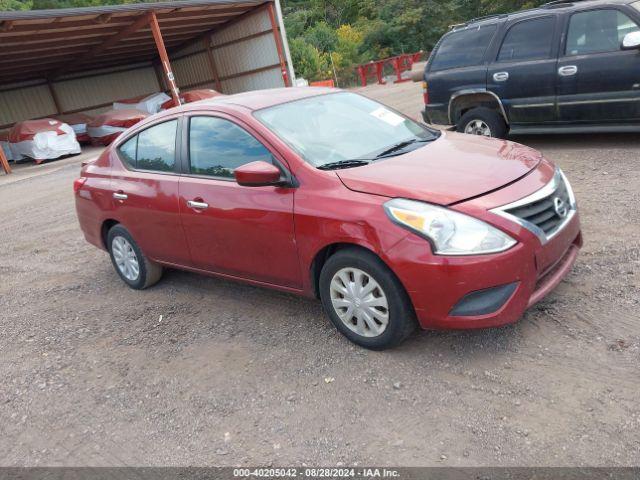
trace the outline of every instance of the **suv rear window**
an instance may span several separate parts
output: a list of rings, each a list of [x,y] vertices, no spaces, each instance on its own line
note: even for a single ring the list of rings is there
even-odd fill
[[[433,71],[456,68],[479,65],[482,61],[485,53],[496,30],[496,24],[468,28],[447,34],[442,40],[431,63],[430,71]]]
[[[555,17],[545,17],[523,21],[516,24],[511,27],[506,35],[498,56],[498,61],[519,61],[541,59],[548,59],[551,55],[552,44],[555,22]]]

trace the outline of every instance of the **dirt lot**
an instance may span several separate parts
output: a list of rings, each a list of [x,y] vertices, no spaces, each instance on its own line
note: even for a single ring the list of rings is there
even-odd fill
[[[78,159],[21,169],[15,177],[0,177],[0,378],[0,465],[302,465],[372,464],[396,466],[431,465],[640,465],[640,138],[635,135],[517,138],[539,149],[562,166],[573,183],[580,204],[586,244],[573,273],[553,294],[526,314],[518,324],[502,329],[472,332],[422,332],[394,351],[374,354],[351,345],[330,326],[317,302],[222,280],[169,270],[160,285],[143,293],[130,290],[117,277],[106,254],[85,244],[76,222],[71,184],[78,171]],[[397,87],[374,87],[365,91],[417,116],[421,94],[414,84]]]

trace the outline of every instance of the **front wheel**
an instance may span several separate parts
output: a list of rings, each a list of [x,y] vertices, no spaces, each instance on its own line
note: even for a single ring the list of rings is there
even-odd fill
[[[460,119],[457,125],[456,130],[461,133],[482,136],[498,138],[504,139],[508,132],[508,128],[502,116],[497,111],[484,107],[476,107],[466,112]]]
[[[329,258],[322,269],[320,277],[320,294],[324,309],[337,329],[351,341],[365,348],[376,350],[382,350],[398,345],[414,331],[417,325],[414,311],[409,297],[393,272],[375,255],[367,251],[356,249],[347,249],[338,252]]]

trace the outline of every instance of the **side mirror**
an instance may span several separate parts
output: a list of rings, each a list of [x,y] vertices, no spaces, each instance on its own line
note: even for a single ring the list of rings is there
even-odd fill
[[[626,34],[624,38],[622,44],[622,50],[640,49],[640,31],[637,31]]]
[[[242,186],[253,187],[276,185],[281,184],[281,172],[277,167],[264,161],[258,161],[249,163],[235,169],[234,174],[237,183]]]

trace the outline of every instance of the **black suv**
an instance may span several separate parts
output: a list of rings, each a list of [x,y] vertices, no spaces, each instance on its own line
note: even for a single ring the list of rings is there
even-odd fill
[[[515,13],[482,18],[454,27],[438,42],[425,68],[424,83],[425,102],[424,119],[429,123],[456,126],[457,131],[502,138],[508,134],[622,131],[640,131],[640,0],[585,0],[551,2],[539,8]]]

